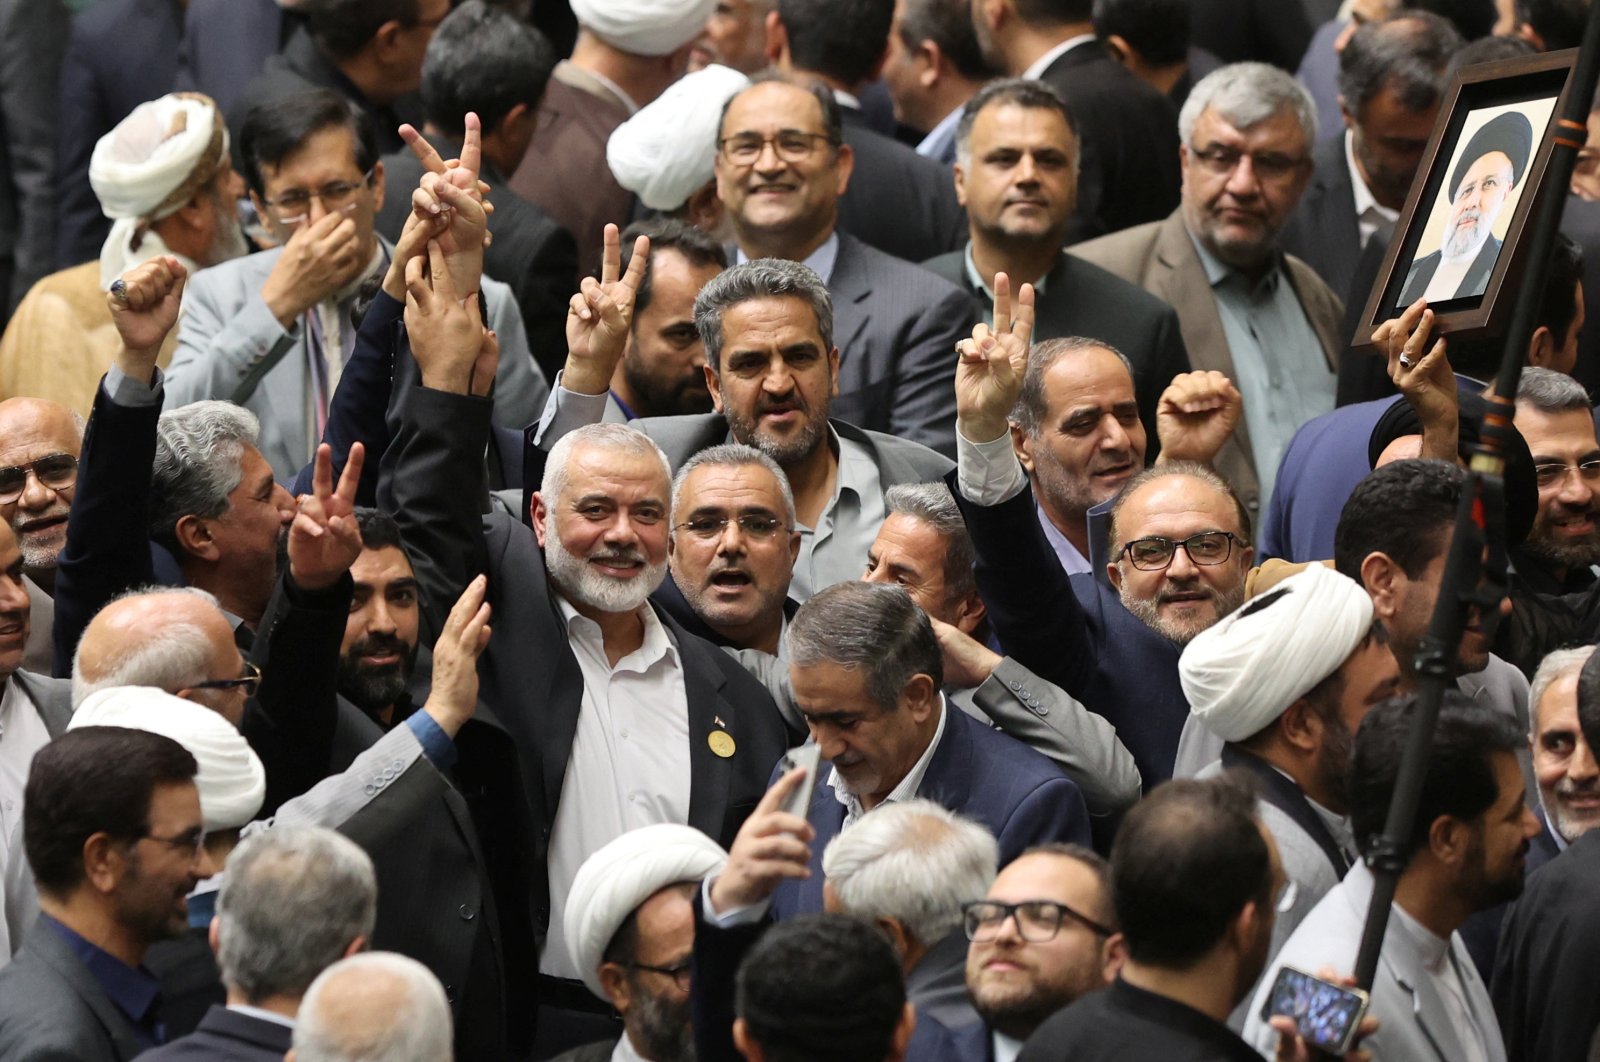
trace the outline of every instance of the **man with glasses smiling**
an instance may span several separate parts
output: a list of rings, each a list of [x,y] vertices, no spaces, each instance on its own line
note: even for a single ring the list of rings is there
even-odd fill
[[[51,673],[54,657],[51,636],[54,612],[53,593],[58,557],[65,543],[67,521],[75,489],[83,430],[81,421],[72,410],[54,401],[20,397],[0,402],[0,517],[12,528],[22,552],[24,581],[30,600],[33,622],[23,665],[31,670]]]

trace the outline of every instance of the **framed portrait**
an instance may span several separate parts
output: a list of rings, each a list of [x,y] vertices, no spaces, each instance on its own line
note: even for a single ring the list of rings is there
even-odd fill
[[[1518,249],[1553,152],[1551,136],[1569,90],[1576,49],[1470,66],[1460,72],[1447,92],[1422,162],[1351,345],[1371,351],[1371,331],[1422,296],[1436,314],[1435,333],[1477,338],[1502,333],[1508,322],[1524,260]],[[1566,196],[1565,187],[1550,193]]]

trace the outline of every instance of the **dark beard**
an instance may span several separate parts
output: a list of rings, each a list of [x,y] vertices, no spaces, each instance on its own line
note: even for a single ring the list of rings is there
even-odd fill
[[[375,717],[398,701],[407,691],[414,670],[417,646],[408,647],[396,637],[378,636],[361,640],[339,659],[338,692],[368,715]],[[364,666],[359,662],[362,655],[397,651],[401,656],[400,663],[378,667]]]
[[[633,980],[632,1004],[626,1019],[626,1026],[637,1039],[641,1055],[655,1062],[695,1062],[696,1056],[688,999],[671,1001],[641,990],[640,982]]]

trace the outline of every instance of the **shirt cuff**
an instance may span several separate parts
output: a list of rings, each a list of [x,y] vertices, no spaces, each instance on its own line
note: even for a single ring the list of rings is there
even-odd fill
[[[151,385],[147,385],[121,371],[115,364],[108,368],[102,385],[104,392],[115,404],[125,407],[147,407],[161,404],[164,375],[159,367],[154,367]]]
[[[593,395],[570,391],[562,386],[563,373],[558,373],[552,386],[550,395],[540,419],[534,444],[548,451],[560,438],[580,427],[601,422],[604,416],[609,392]]]
[[[456,749],[453,741],[427,711],[418,709],[405,720],[422,748],[424,755],[437,770],[443,772],[452,767],[456,759]]]
[[[765,918],[770,907],[770,898],[740,907],[735,907],[723,912],[715,911],[711,898],[711,887],[717,876],[711,876],[702,882],[702,913],[706,922],[715,928],[724,929],[755,924]]]
[[[977,505],[993,507],[1019,495],[1027,483],[1027,479],[1015,454],[1009,432],[1004,433],[996,439],[980,443],[969,440],[957,430],[958,487],[963,497]]]

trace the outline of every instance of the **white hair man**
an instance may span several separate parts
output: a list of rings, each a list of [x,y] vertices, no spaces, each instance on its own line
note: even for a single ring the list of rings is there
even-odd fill
[[[326,969],[313,981],[303,999],[286,1062],[362,1062],[378,1058],[388,1062],[451,1062],[452,1013],[442,984],[424,965],[392,952],[370,952],[344,958]]]
[[[1529,871],[1553,858],[1600,821],[1600,775],[1594,751],[1588,745],[1578,717],[1578,683],[1581,670],[1594,652],[1594,645],[1555,651],[1544,658],[1533,678],[1530,694],[1530,741],[1534,774],[1539,785],[1540,813],[1546,829],[1530,844]]]

